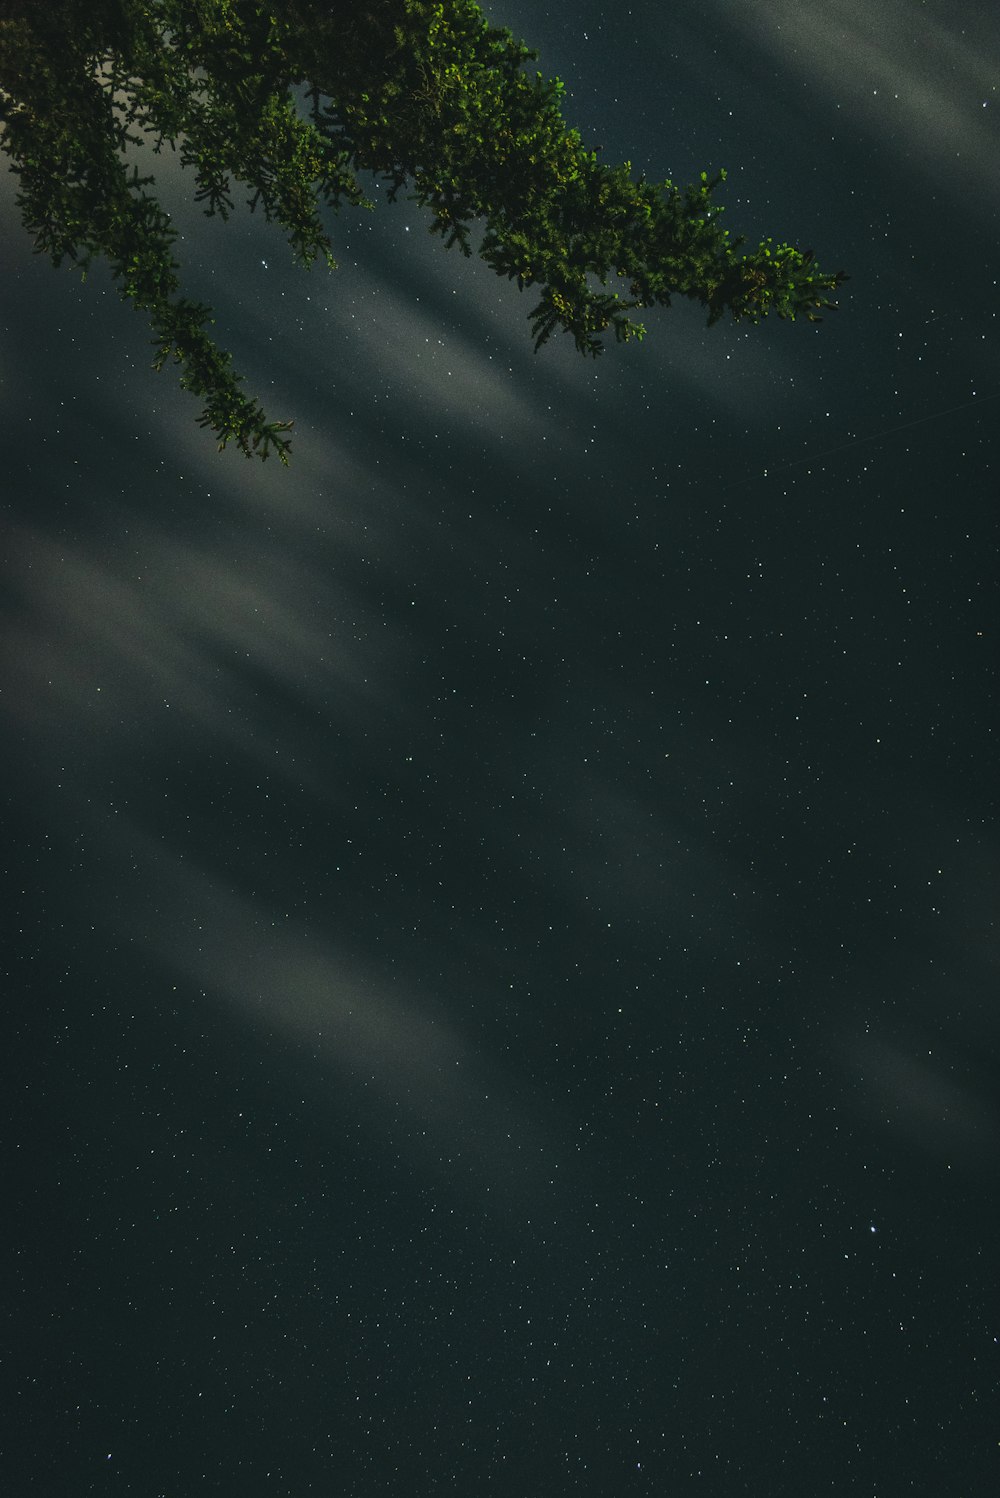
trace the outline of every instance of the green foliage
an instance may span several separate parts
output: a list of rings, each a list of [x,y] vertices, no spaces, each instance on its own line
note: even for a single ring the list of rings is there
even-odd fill
[[[320,210],[370,206],[356,173],[375,173],[393,199],[403,188],[429,215],[431,231],[470,256],[473,226],[484,227],[478,252],[498,275],[539,292],[529,317],[536,350],[562,329],[583,354],[599,355],[608,330],[620,341],[643,337],[645,328],[630,315],[682,295],[705,306],[710,326],[726,314],[756,323],[769,314],[817,321],[846,275],[821,272],[809,252],[767,239],[747,255],[722,227],[713,196],[726,173],[683,187],[632,178],[630,163],[605,167],[562,118],[562,83],[525,70],[537,55],[505,29],[492,27],[472,0],[135,0],[0,0],[0,121],[5,149],[19,178],[18,206],[38,252],[85,272],[96,256],[106,259],[125,299],[150,315],[158,369],[170,358],[181,366],[181,384],[206,402],[199,422],[247,454],[288,462],[290,422],[269,422],[206,330],[211,310],[181,296],[171,221],[125,153],[131,143],[178,151],[206,214],[228,218],[239,183],[249,206],[282,225],[298,262],[336,264]],[[293,90],[304,86],[311,102],[307,118],[296,106]]]

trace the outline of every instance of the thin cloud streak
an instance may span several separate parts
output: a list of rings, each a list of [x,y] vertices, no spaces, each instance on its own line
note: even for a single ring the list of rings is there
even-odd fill
[[[992,112],[1000,107],[995,64],[997,33],[987,14],[967,11],[959,18],[950,6],[946,19],[938,20],[925,6],[916,10],[905,0],[886,0],[876,7],[862,0],[754,0],[737,8],[716,5],[719,22],[739,31],[746,45],[766,47],[789,73],[802,75],[805,82],[822,88],[836,108],[830,122],[834,132],[851,119],[877,139],[879,150],[892,152],[938,191],[965,201],[970,183],[977,189],[969,209],[986,199],[1000,201],[994,168],[998,140]]]
[[[183,542],[132,521],[127,541],[112,549],[65,543],[23,525],[10,528],[4,591],[12,601],[4,633],[5,715],[39,754],[72,733],[75,760],[106,764],[134,760],[138,742],[172,731],[169,713],[179,713],[203,744],[263,755],[275,769],[274,736],[247,733],[259,707],[247,670],[317,712],[331,699],[348,721],[372,710],[391,713],[409,647],[340,581],[332,590],[329,579],[276,545],[266,556],[256,556],[231,532],[220,541]]]
[[[570,1172],[540,1103],[516,1094],[500,1063],[464,1038],[446,1016],[455,995],[423,995],[395,965],[380,968],[376,959],[346,950],[344,944],[290,920],[283,910],[217,878],[191,857],[172,851],[125,815],[104,832],[106,849],[133,869],[131,909],[124,894],[112,918],[116,941],[125,941],[226,1012],[259,1045],[277,1042],[296,1053],[298,1065],[318,1069],[336,1083],[336,1096],[374,1133],[386,1133],[402,1154],[473,1199],[480,1209],[517,1221],[523,1208],[533,1211],[569,1183]]]

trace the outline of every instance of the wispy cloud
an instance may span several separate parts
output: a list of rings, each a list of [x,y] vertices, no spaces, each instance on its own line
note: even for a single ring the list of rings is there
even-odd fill
[[[805,84],[822,90],[829,103],[831,128],[849,120],[870,134],[880,153],[890,153],[910,173],[924,178],[945,196],[965,199],[970,186],[976,190],[971,204],[1000,201],[995,169],[1000,88],[995,63],[998,37],[995,11],[990,7],[913,5],[910,0],[885,0],[877,6],[856,0],[746,0],[738,6],[716,4],[717,21],[737,31],[747,46],[765,48],[790,74],[800,74]]]

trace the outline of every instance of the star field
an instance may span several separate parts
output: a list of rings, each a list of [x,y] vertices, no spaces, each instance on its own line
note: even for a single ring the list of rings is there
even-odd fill
[[[980,1495],[997,1486],[996,1097],[996,653],[997,349],[996,24],[970,4],[584,4],[572,10],[488,7],[567,82],[567,117],[612,160],[678,183],[723,164],[728,228],[794,240],[852,276],[823,326],[705,327],[691,306],[648,313],[646,339],[585,363],[566,342],[532,354],[525,295],[432,239],[406,200],[335,220],[337,272],[295,270],[278,233],[247,214],[204,220],[175,166],[160,167],[192,295],[213,303],[219,338],[275,419],[295,418],[290,469],[218,453],[170,371],[151,372],[148,329],[96,266],[85,285],[32,256],[7,174],[0,185],[5,417],[3,632],[8,1161],[7,1480],[11,1494],[183,1494],[642,1498],[663,1495]]]

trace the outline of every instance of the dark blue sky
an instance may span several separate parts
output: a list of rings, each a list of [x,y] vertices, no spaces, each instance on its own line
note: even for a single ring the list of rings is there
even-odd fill
[[[996,1487],[997,1259],[996,778],[997,22],[975,5],[703,2],[489,8],[567,82],[567,116],[606,157],[681,183],[723,165],[728,228],[805,245],[852,277],[823,326],[705,327],[692,307],[649,313],[647,340],[586,363],[565,343],[531,353],[528,298],[430,237],[413,203],[340,217],[337,273],[295,271],[279,232],[251,218],[206,222],[168,166],[163,196],[183,229],[191,292],[214,303],[218,334],[275,418],[295,418],[292,468],[217,453],[169,371],[152,373],[148,330],[96,268],[86,285],[32,257],[8,174],[0,183],[5,431],[2,696],[5,753],[11,1202],[12,1493],[458,1495],[978,1495]]]

